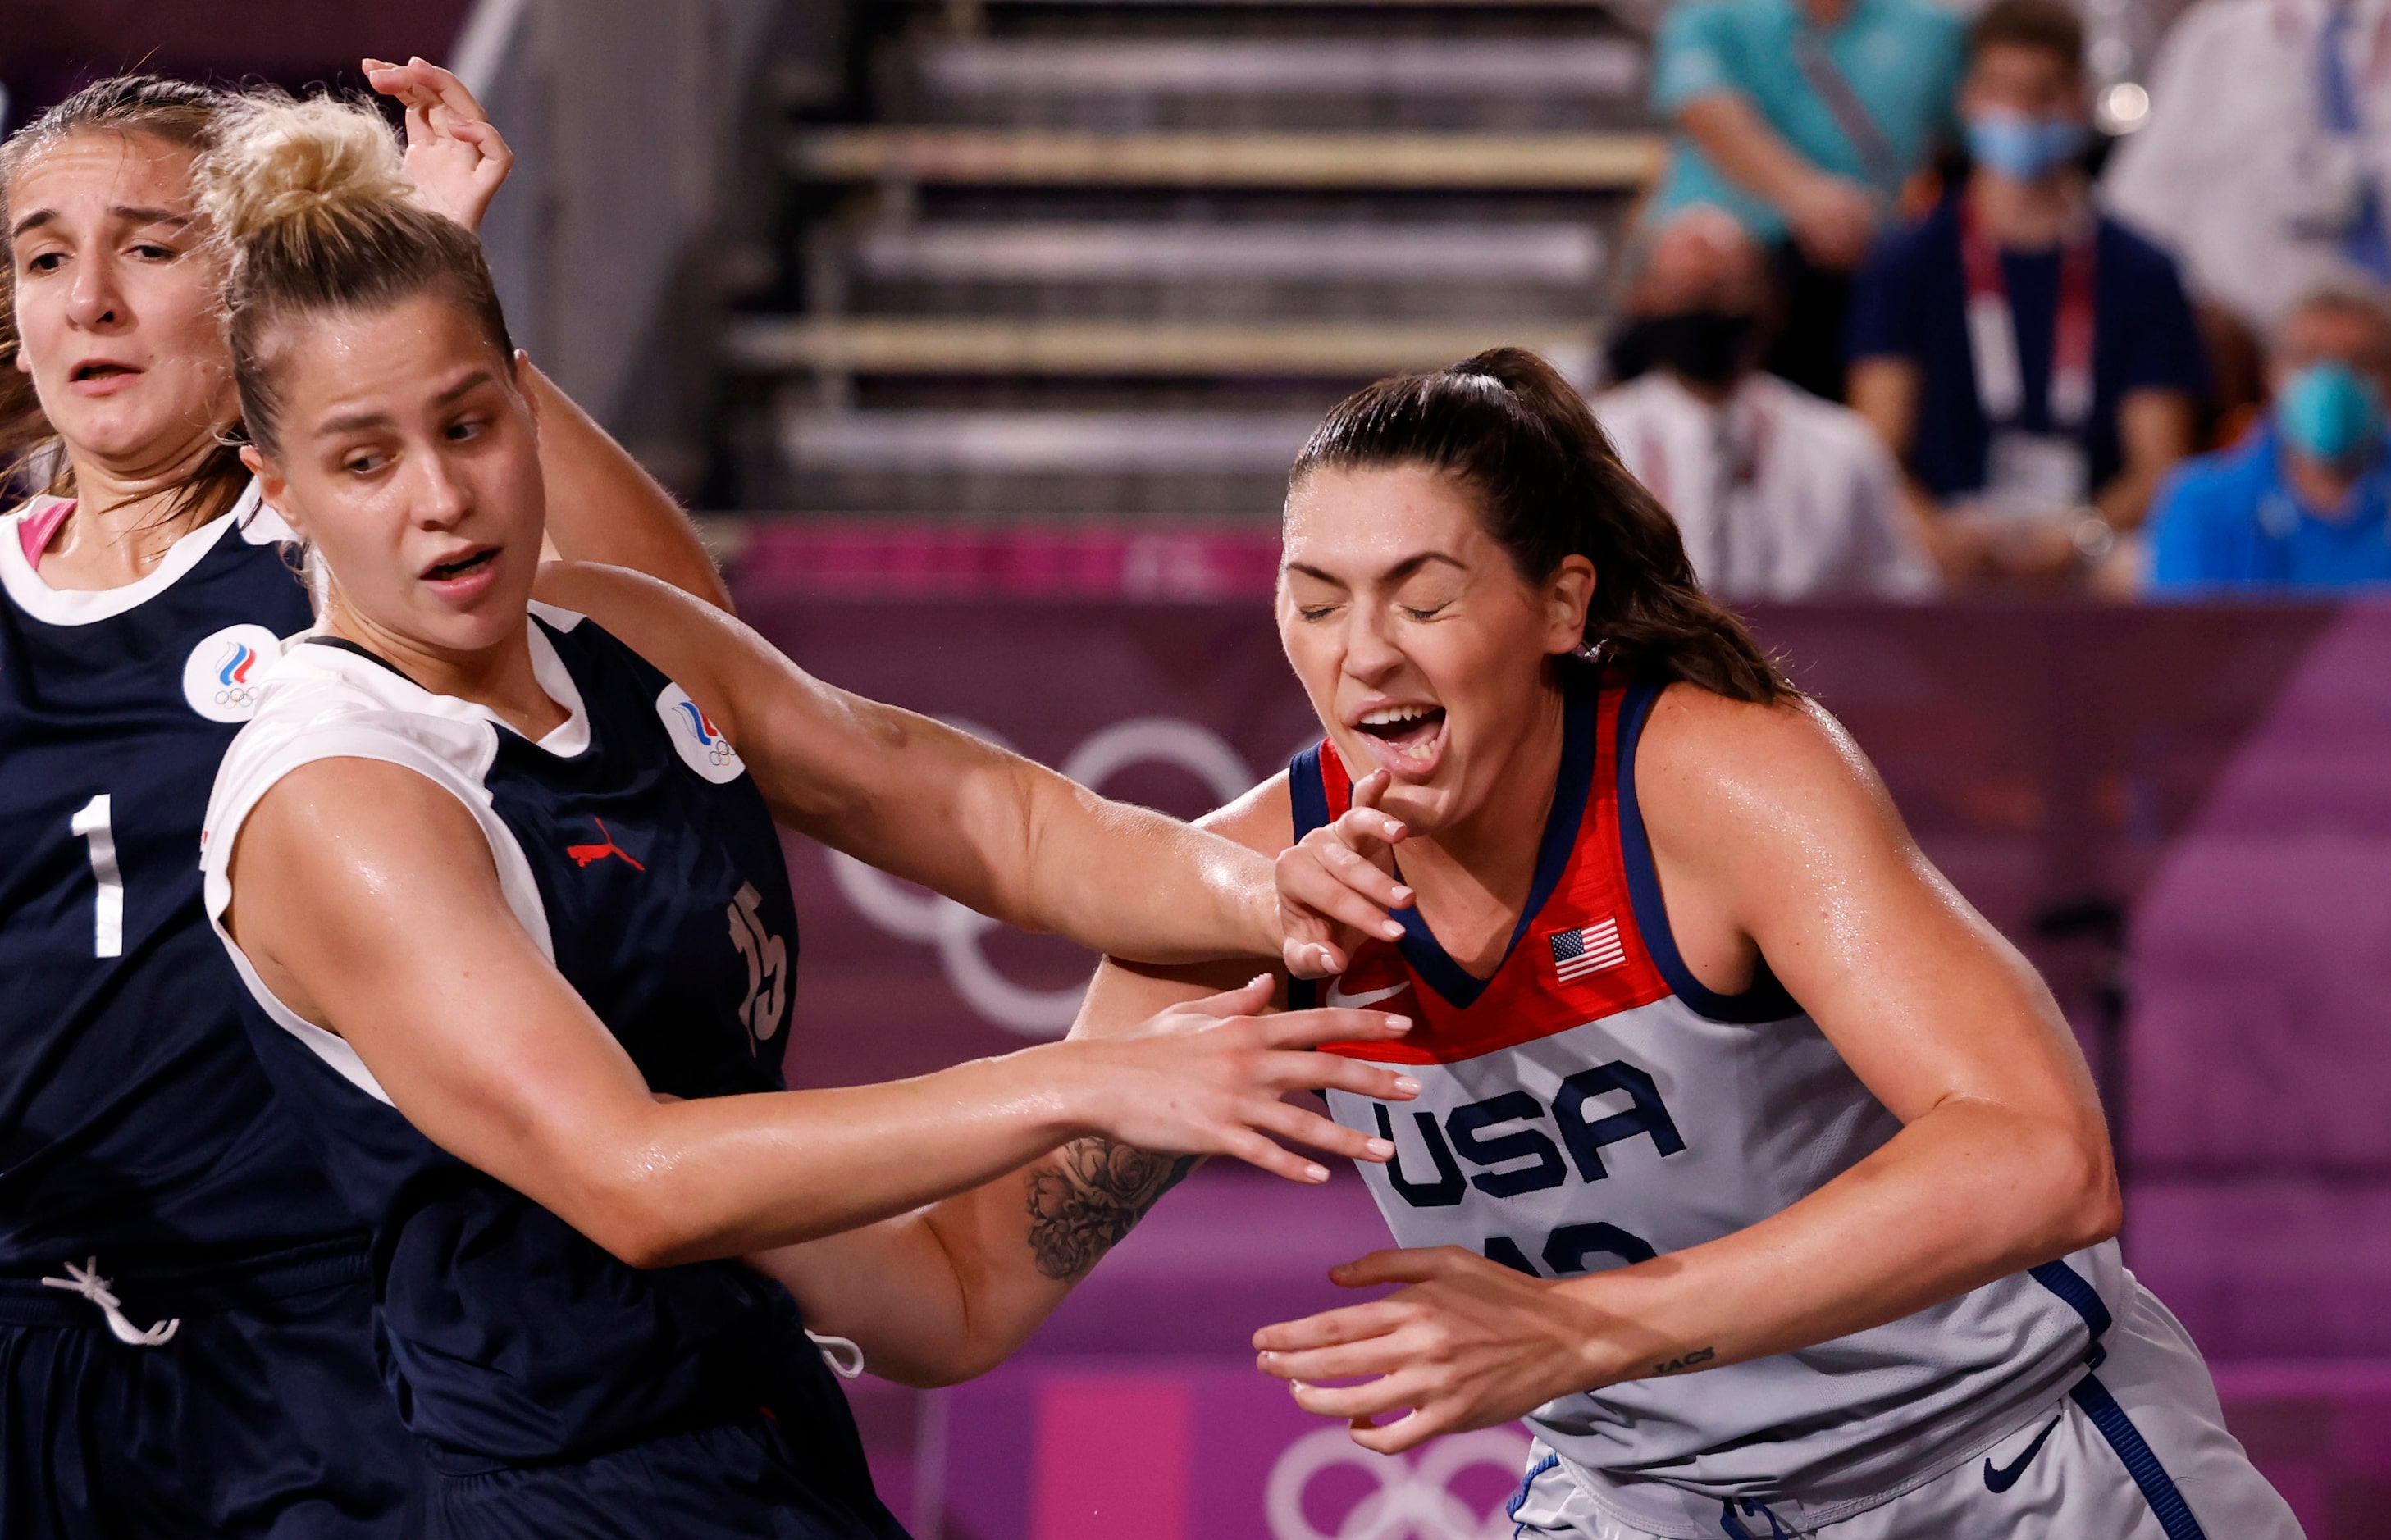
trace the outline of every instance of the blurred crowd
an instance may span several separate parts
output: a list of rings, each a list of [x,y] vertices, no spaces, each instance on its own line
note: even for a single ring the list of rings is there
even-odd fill
[[[2066,591],[2173,598],[2346,591],[2391,583],[2391,0],[2193,0],[2163,40],[2129,134],[2098,133],[2083,21],[2068,0],[1994,0],[1971,19],[1935,0],[1681,0],[1661,20],[1651,71],[1655,106],[1673,130],[1667,172],[1638,220],[1598,413],[1627,463],[1675,513],[1706,585],[1740,599]]]

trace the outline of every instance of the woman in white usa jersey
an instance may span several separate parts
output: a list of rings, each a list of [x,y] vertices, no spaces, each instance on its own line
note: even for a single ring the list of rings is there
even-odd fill
[[[1532,354],[1500,349],[1436,374],[1380,381],[1333,410],[1291,474],[1278,613],[1283,641],[1327,737],[1209,825],[1281,860],[1282,893],[1351,928],[1315,933],[1327,1003],[1401,1010],[1417,1023],[1402,1042],[1331,1048],[1408,1070],[1425,1087],[1410,1106],[1332,1092],[1337,1119],[1395,1142],[1396,1159],[1364,1173],[1402,1249],[1338,1268],[1341,1285],[1407,1285],[1389,1298],[1260,1330],[1260,1362],[1311,1412],[1352,1420],[1355,1442],[1382,1452],[1525,1416],[1538,1444],[1509,1517],[1522,1535],[2167,1540],[2295,1536],[2297,1522],[2227,1432],[2204,1367],[2178,1322],[2122,1266],[2113,1239],[2121,1207],[2101,1111],[2073,1037],[2038,977],[1925,861],[1859,751],[1696,585],[1674,525],[1618,459],[1577,393]],[[1105,966],[1079,1030],[1105,1033],[1205,986],[1200,974]]]

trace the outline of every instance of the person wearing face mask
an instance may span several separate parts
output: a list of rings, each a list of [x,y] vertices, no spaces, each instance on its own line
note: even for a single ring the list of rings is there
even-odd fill
[[[2391,310],[2379,291],[2345,284],[2315,289],[2297,302],[2278,330],[2268,369],[2274,404],[2264,427],[2239,445],[2190,462],[2164,488],[2153,510],[2150,592],[2172,597],[2258,589],[2336,590],[2391,584],[2391,465],[2387,465],[2385,401],[2391,396]]]
[[[2122,141],[2101,176],[2103,207],[2175,253],[2197,303],[2221,377],[2237,400],[2255,401],[2263,390],[2260,340],[2277,331],[2300,299],[2327,283],[2391,284],[2391,6],[2379,0],[2196,0],[2170,25],[2148,75],[2150,112],[2139,130]]]
[[[2089,141],[2082,24],[2064,0],[1997,0],[1977,20],[1960,103],[1972,165],[1967,180],[1921,222],[1882,242],[1857,280],[1849,335],[1851,400],[1900,457],[1948,579],[2003,578],[2055,586],[2098,566],[2140,521],[2160,479],[2192,448],[2196,403],[2207,392],[2207,361],[2172,258],[2093,208],[2082,159]]]
[[[1897,468],[1862,417],[1757,367],[1770,330],[1772,299],[1764,251],[1724,210],[1700,205],[1674,217],[1654,237],[1629,305],[1651,369],[1591,404],[1626,466],[1674,514],[1705,590],[1730,599],[1798,600],[1830,597],[1924,597],[1938,586],[1935,572],[1901,498]]]

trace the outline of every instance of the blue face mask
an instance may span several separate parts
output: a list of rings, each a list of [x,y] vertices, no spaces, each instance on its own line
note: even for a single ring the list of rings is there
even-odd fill
[[[1977,165],[2019,181],[2034,181],[2053,168],[2080,157],[2089,138],[2086,124],[2071,119],[2033,117],[2000,110],[1970,117],[1966,124],[1970,153]]]
[[[2288,380],[2275,405],[2275,419],[2284,443],[2303,456],[2336,467],[2346,467],[2371,457],[2383,439],[2385,425],[2380,391],[2372,381],[2362,379],[2339,361],[2323,361],[2303,367]]]

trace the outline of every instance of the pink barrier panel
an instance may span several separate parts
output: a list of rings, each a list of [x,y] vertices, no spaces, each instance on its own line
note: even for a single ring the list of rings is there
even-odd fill
[[[1402,1456],[1376,1457],[1352,1444],[1341,1426],[1301,1414],[1278,1385],[1239,1361],[1154,1357],[1026,1360],[941,1395],[948,1443],[943,1526],[913,1521],[925,1540],[1495,1540],[1511,1533],[1500,1511],[1524,1467],[1529,1439],[1518,1424],[1449,1438]],[[2311,1540],[2380,1540],[2391,1504],[2391,1362],[2229,1366],[2217,1376],[2229,1423],[2263,1472],[2294,1507]]]

